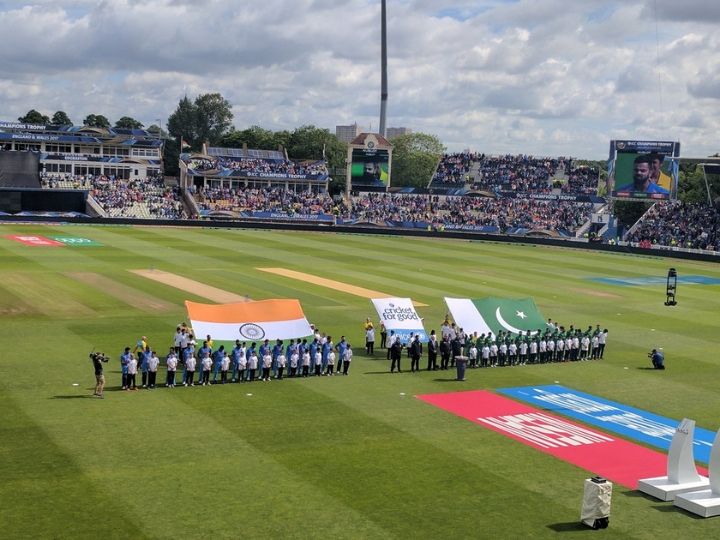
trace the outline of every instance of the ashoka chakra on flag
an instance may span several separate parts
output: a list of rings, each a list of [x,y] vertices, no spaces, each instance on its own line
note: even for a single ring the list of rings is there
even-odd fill
[[[274,299],[268,300],[211,305],[186,301],[185,303],[193,330],[198,339],[210,334],[213,339],[228,341],[241,340],[257,341],[262,340],[291,339],[312,335],[312,330],[297,299]]]

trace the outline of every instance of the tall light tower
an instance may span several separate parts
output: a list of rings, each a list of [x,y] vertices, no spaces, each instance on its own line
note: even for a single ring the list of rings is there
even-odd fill
[[[386,113],[388,93],[387,84],[387,39],[386,16],[386,0],[381,0],[381,105],[379,129],[379,132],[384,138],[386,134]]]

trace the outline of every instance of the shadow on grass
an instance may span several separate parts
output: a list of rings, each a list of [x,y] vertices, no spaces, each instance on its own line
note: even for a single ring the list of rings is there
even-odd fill
[[[440,382],[444,383],[453,382],[467,382],[466,380],[464,381],[459,381],[455,378],[436,378],[432,380],[435,382]]]
[[[624,496],[632,498],[642,498],[649,501],[657,502],[658,499],[651,496],[638,490],[633,490],[631,491],[627,491],[621,492]]]
[[[91,398],[95,398],[95,396],[91,395],[83,394],[81,395],[56,395],[51,397],[50,399],[78,399]]]
[[[703,520],[708,519],[688,511],[682,508],[673,505],[672,502],[669,502],[665,505],[654,505],[650,507],[663,513],[677,512],[682,514],[692,519],[697,520]]]
[[[663,369],[659,369],[652,367],[638,367],[635,369],[641,370],[660,371],[666,371]]]
[[[594,530],[579,521],[575,521],[571,522],[557,523],[547,525],[548,528],[556,532],[565,532],[588,531]]]

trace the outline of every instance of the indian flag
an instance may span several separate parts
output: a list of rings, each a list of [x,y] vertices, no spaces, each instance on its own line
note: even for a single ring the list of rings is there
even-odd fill
[[[547,324],[532,298],[516,299],[508,299],[496,297],[488,297],[481,299],[462,299],[445,297],[445,301],[456,324],[469,334],[475,332],[495,335],[500,331],[510,332],[514,334],[525,333],[535,334],[539,329],[542,333],[546,328]]]
[[[204,304],[187,301],[185,303],[193,330],[198,338],[210,334],[214,340],[233,341],[237,339],[253,341],[297,338],[312,335],[312,330],[297,299],[273,299],[267,300],[232,303],[215,305]]]

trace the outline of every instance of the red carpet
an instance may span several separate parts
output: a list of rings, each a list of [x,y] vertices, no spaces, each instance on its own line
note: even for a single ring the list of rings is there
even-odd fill
[[[639,479],[666,475],[667,455],[569,421],[565,419],[486,391],[469,391],[455,393],[420,395],[419,399],[547,453],[629,488],[635,489]]]

